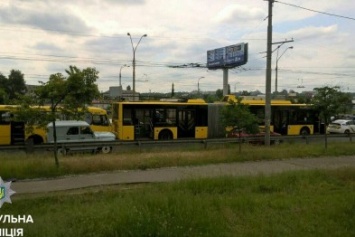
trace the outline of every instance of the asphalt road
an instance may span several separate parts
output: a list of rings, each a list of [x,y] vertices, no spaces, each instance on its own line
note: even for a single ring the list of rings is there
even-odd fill
[[[58,191],[72,190],[98,186],[121,184],[150,183],[155,182],[171,182],[186,179],[206,177],[231,176],[265,175],[295,170],[328,169],[334,169],[348,167],[355,167],[355,156],[348,156],[344,157],[334,157],[291,159],[272,161],[266,161],[220,164],[200,166],[180,167],[174,167],[145,170],[119,171],[104,173],[99,173],[71,176],[67,176],[54,179],[36,180],[25,180],[11,183],[11,188],[17,194],[46,193]]]

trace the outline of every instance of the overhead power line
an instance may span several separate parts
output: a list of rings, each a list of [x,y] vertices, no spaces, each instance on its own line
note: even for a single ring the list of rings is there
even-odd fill
[[[277,1],[274,2],[278,2],[278,3],[294,7],[310,11],[326,15],[335,17],[347,19],[351,20],[355,20],[355,18],[345,16],[331,13],[319,11],[317,10],[311,9],[296,5],[288,3]]]

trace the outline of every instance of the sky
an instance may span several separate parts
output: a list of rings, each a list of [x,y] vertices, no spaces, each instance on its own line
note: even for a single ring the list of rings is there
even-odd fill
[[[207,51],[241,43],[248,43],[248,61],[245,65],[228,70],[228,79],[232,91],[256,91],[265,92],[268,2],[263,0],[115,0],[1,0],[0,5],[0,72],[7,77],[12,69],[19,70],[23,73],[27,84],[38,85],[39,81],[46,82],[51,74],[58,73],[66,75],[65,70],[74,65],[81,69],[93,67],[100,72],[97,83],[101,92],[107,91],[110,86],[119,86],[119,75],[121,71],[121,83],[123,87],[132,86],[132,71],[133,47],[135,47],[136,63],[136,92],[170,92],[173,83],[174,90],[184,92],[195,91],[199,88],[201,92],[223,89],[223,70],[209,70],[205,67],[207,62]],[[276,60],[278,67],[278,90],[310,91],[317,87],[330,86],[339,86],[343,92],[355,92],[355,14],[355,1],[343,0],[324,1],[316,0],[284,0],[273,3],[273,42],[294,41],[282,44],[273,44],[272,65],[272,92],[275,91],[275,74]],[[197,68],[191,67],[176,68],[171,66],[189,65],[195,63],[202,66]],[[132,36],[132,44],[127,32]]]

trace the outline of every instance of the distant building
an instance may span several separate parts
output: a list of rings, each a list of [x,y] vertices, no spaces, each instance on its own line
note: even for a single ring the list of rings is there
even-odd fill
[[[40,85],[27,85],[26,83],[26,94],[31,95],[29,94],[34,94],[34,91],[38,88],[39,88]]]
[[[109,87],[109,90],[105,92],[102,94],[104,98],[104,99],[119,100],[133,101],[133,91],[128,86],[127,90],[123,90],[122,87],[123,86],[115,86],[113,87]],[[140,94],[139,92],[135,92],[136,101],[137,100],[139,100]]]

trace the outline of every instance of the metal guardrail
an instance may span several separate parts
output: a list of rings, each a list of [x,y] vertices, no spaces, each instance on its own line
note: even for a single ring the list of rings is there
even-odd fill
[[[206,150],[209,145],[218,144],[238,143],[242,142],[244,143],[253,142],[262,143],[264,138],[263,137],[249,136],[250,137],[236,138],[226,138],[204,139],[189,139],[167,140],[146,140],[124,141],[91,142],[60,143],[57,143],[58,148],[63,148],[86,147],[90,147],[94,146],[98,147],[107,146],[115,147],[120,146],[138,146],[140,149],[144,146],[162,145],[195,144],[202,144]],[[54,144],[47,144],[35,145],[26,143],[22,145],[0,145],[0,151],[7,151],[22,150],[28,152],[33,152],[36,150],[49,150],[49,151],[54,149]],[[308,144],[312,142],[320,142],[324,141],[324,134],[322,135],[291,136],[277,136],[277,140],[284,142],[295,142]],[[340,134],[327,134],[328,141],[334,141],[334,139],[341,141],[345,141],[352,142],[354,135]],[[276,137],[275,137],[270,138],[275,141]]]

